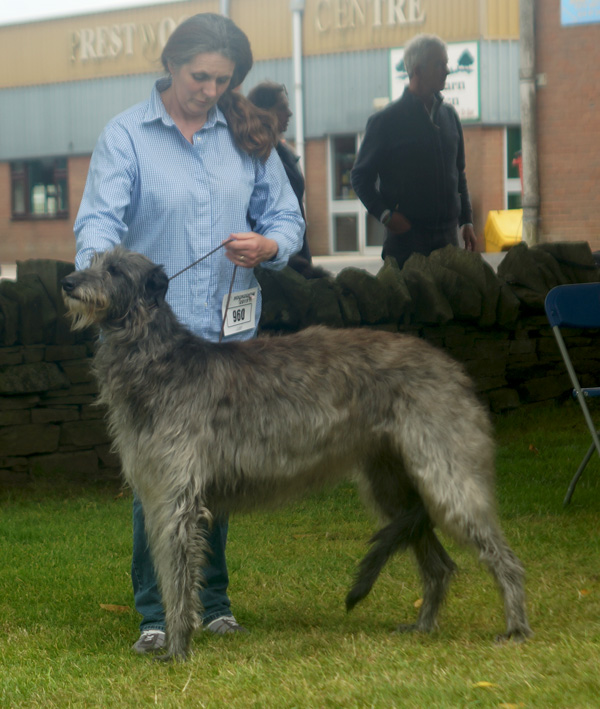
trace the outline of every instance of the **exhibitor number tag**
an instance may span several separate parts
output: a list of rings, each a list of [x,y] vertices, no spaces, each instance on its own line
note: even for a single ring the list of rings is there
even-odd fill
[[[227,336],[255,328],[256,307],[258,288],[254,288],[248,290],[232,293],[229,299],[229,306],[227,307],[228,294],[224,296],[222,304],[222,314],[225,322],[224,327],[224,336]]]

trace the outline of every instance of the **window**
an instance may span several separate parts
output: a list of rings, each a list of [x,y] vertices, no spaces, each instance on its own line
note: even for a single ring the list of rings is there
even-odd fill
[[[334,252],[354,252],[358,251],[358,226],[356,214],[336,214],[334,217]]]
[[[386,236],[386,228],[376,219],[372,215],[367,213],[366,216],[366,247],[376,247],[380,248],[383,244]]]
[[[350,200],[357,198],[352,188],[350,179],[352,169],[356,155],[356,138],[353,134],[348,136],[337,136],[332,139],[332,168],[333,180],[332,184],[334,200]]]
[[[505,156],[506,164],[505,176],[506,206],[509,209],[516,209],[521,208],[522,194],[522,188],[518,163],[521,153],[521,127],[507,127],[505,140],[506,150]]]
[[[359,139],[357,135],[336,135],[329,138],[328,154],[329,168],[329,182],[330,242],[333,253],[379,253],[387,231],[379,221],[369,214],[354,192],[351,183],[351,173],[358,149]]]
[[[10,164],[11,172],[12,198],[12,219],[45,219],[68,218],[67,162],[66,158],[46,158],[37,160],[23,161],[15,161]]]

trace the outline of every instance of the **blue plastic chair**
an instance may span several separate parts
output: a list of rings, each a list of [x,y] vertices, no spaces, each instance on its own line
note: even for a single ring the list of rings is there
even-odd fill
[[[561,332],[561,328],[600,329],[600,283],[560,285],[550,290],[545,300],[545,310],[573,386],[573,395],[579,402],[592,437],[592,442],[570,484],[562,506],[568,506],[578,481],[592,456],[595,448],[600,457],[600,445],[599,434],[593,421],[585,398],[600,396],[600,387],[582,387],[574,368]]]

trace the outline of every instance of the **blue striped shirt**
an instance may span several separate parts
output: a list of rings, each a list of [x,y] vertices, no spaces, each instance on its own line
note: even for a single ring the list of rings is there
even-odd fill
[[[74,228],[77,247],[76,268],[86,268],[94,252],[102,252],[120,244],[126,248],[144,254],[153,261],[164,266],[168,276],[173,275],[219,245],[233,233],[251,231],[251,219],[255,231],[278,242],[278,254],[260,266],[280,270],[301,247],[304,225],[295,196],[276,151],[264,163],[240,150],[235,144],[224,115],[218,107],[213,107],[204,126],[194,135],[193,144],[185,139],[164,107],[159,92],[166,85],[157,82],[149,100],[130,108],[109,122],[99,139],[92,156],[84,193]],[[179,320],[197,334],[212,341],[217,341],[221,328],[221,303],[229,288],[234,267],[222,249],[170,282],[167,299]],[[238,267],[234,284],[234,292],[258,286],[252,269]],[[232,335],[227,339],[247,339],[256,334],[252,330]],[[256,313],[256,323],[260,316],[260,293]]]

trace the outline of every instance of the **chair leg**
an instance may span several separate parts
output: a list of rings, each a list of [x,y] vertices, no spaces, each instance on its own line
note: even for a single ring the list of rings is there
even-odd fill
[[[585,393],[580,383],[570,358],[559,326],[555,325],[552,328],[562,357],[566,367],[573,386],[573,394],[580,404],[582,411],[593,441],[570,484],[567,493],[563,502],[563,507],[567,506],[570,501],[576,485],[593,453],[596,448],[600,457],[600,444],[599,431],[597,431],[586,402]]]
[[[571,481],[566,495],[563,502],[563,507],[566,507],[570,502],[578,481],[592,456],[596,447],[594,441],[590,446],[579,467]]]

